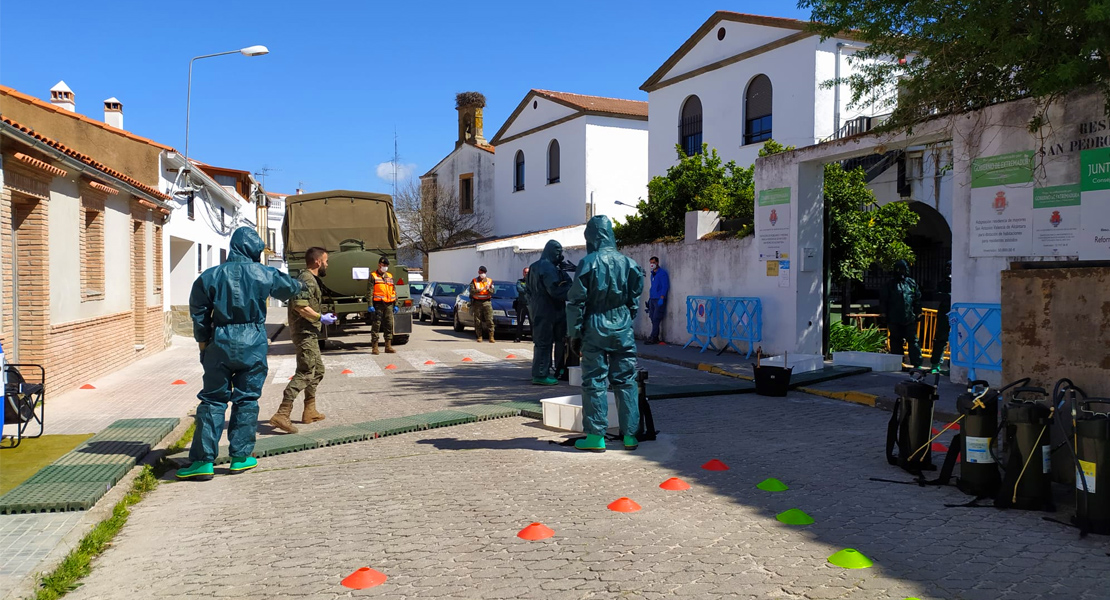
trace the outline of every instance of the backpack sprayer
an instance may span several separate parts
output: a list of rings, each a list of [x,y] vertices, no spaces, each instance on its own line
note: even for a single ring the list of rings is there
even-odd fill
[[[924,382],[927,371],[915,370],[910,373],[910,379],[899,383],[894,387],[898,397],[888,426],[886,442],[886,456],[889,464],[898,466],[914,475],[919,475],[924,470],[935,470],[932,460],[930,435],[932,426],[935,402],[938,398],[936,391],[940,376],[937,372],[933,385]],[[893,451],[897,445],[897,454]]]
[[[1081,537],[1091,532],[1110,535],[1110,485],[1105,476],[1106,470],[1110,468],[1110,398],[1088,398],[1085,392],[1067,378],[1058,381],[1053,392],[1054,408],[1059,412],[1069,400],[1073,434],[1070,443],[1065,431],[1064,442],[1072,455],[1076,471],[1076,512],[1071,524],[1079,528]]]

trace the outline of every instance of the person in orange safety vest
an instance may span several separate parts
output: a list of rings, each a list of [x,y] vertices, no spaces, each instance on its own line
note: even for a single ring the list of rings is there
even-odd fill
[[[479,266],[478,277],[472,280],[469,290],[471,301],[471,312],[475,319],[475,328],[478,342],[483,341],[484,333],[488,331],[488,341],[494,344],[494,327],[492,303],[492,297],[496,290],[492,280],[488,278],[486,266]]]
[[[392,344],[394,325],[394,314],[400,310],[396,305],[396,291],[392,274],[388,272],[389,260],[383,256],[379,261],[377,270],[371,274],[372,288],[372,303],[368,310],[372,325],[372,354],[379,355],[378,344],[378,337],[379,331],[384,335],[385,353],[395,353]]]

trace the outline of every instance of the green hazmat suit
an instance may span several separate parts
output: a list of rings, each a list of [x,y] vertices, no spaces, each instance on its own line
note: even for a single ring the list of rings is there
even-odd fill
[[[532,371],[532,379],[545,379],[551,377],[553,356],[561,357],[565,355],[566,309],[566,301],[571,282],[571,277],[557,266],[563,261],[563,252],[561,244],[555,240],[549,240],[545,246],[540,259],[530,265],[526,285],[528,296],[528,304],[534,348]]]
[[[581,341],[583,416],[584,433],[591,435],[604,435],[608,424],[607,405],[607,388],[611,385],[615,396],[621,435],[636,436],[640,420],[637,394],[636,371],[637,362],[633,323],[644,285],[645,273],[637,263],[617,250],[611,222],[607,216],[595,216],[588,221],[585,232],[588,253],[578,265],[576,275],[567,298],[567,325],[569,338]]]
[[[902,355],[904,346],[908,348],[910,363],[915,368],[921,366],[921,350],[916,337],[917,321],[922,313],[921,302],[921,292],[915,280],[908,276],[909,266],[905,260],[899,260],[895,264],[893,277],[883,289],[882,299],[889,331],[890,354]]]
[[[254,449],[259,400],[268,372],[268,340],[265,326],[268,296],[286,301],[302,291],[302,284],[286,274],[259,262],[265,243],[251,227],[240,227],[233,233],[227,262],[204,271],[194,282],[189,299],[195,341],[207,344],[200,357],[204,370],[202,390],[198,395],[200,402],[196,412],[196,429],[189,455],[191,462],[213,462],[217,456],[228,402],[232,404],[228,434],[230,456],[249,457]]]

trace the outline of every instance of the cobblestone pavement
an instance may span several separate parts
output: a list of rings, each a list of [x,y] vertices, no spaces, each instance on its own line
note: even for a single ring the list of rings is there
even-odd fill
[[[871,482],[869,476],[903,479],[882,457],[887,412],[794,393],[787,400],[746,396],[658,401],[652,405],[662,437],[631,453],[582,454],[547,442],[565,437],[522,417],[497,420],[267,458],[255,472],[203,482],[167,482],[134,509],[129,523],[73,598],[337,598],[366,596],[400,598],[844,598],[848,599],[961,598],[973,599],[1104,598],[1110,563],[1106,538],[1079,539],[1074,530],[1043,520],[1040,513],[943,507],[967,499],[952,488],[939,489]],[[538,393],[524,382],[524,369],[498,364],[455,367],[410,381],[375,377],[364,395],[331,387],[327,396],[338,421],[357,409],[365,420],[435,404],[478,401]],[[363,565],[386,573],[390,580],[376,588],[354,592],[338,585],[341,579]],[[871,569],[845,570],[828,565],[825,558],[842,548],[855,548],[876,561]],[[515,533],[532,521],[543,522],[557,532],[552,539],[524,543]],[[804,528],[780,524],[775,515],[792,507],[807,511],[817,522]],[[611,512],[605,506],[622,495],[633,498],[644,510],[627,514]],[[683,383],[699,373],[658,370],[651,379]],[[658,483],[676,475],[694,487],[684,492],[663,492]],[[788,484],[789,491],[768,494],[754,486],[769,476]],[[732,470],[710,473],[699,466],[713,457],[725,461]],[[332,386],[354,384],[334,377]]]

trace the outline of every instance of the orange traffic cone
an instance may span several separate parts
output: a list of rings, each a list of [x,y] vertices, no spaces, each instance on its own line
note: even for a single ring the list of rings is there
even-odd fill
[[[385,367],[386,370],[396,370],[397,368],[398,367],[394,364],[390,364]]]
[[[349,369],[345,369],[340,373],[346,375],[355,373],[351,370]]]
[[[635,512],[641,510],[641,506],[627,497],[622,497],[608,505],[609,509],[616,512]]]
[[[186,383],[184,380],[179,379],[177,380],[173,381],[171,385],[186,385]]]
[[[434,365],[435,363],[434,361],[430,360],[429,360],[424,363],[426,365]]]
[[[368,567],[361,567],[340,582],[343,586],[354,589],[364,589],[380,585],[388,579],[386,575]]]
[[[722,471],[729,470],[729,468],[726,464],[721,461],[717,459],[713,459],[702,465],[702,469],[713,471]]]
[[[661,483],[659,487],[665,490],[672,491],[681,491],[690,489],[690,485],[684,481],[678,478],[671,478]]]
[[[541,523],[536,522],[529,525],[523,529],[517,534],[520,538],[531,541],[546,539],[551,537],[554,535],[554,531]]]
[[[510,354],[506,356],[506,359],[515,359],[518,357],[514,354]]]
[[[464,357],[462,360],[462,362],[473,362],[473,359],[470,357]]]
[[[82,385],[79,389],[84,390],[89,390],[96,389],[93,385],[89,384],[84,384],[86,385]]]

